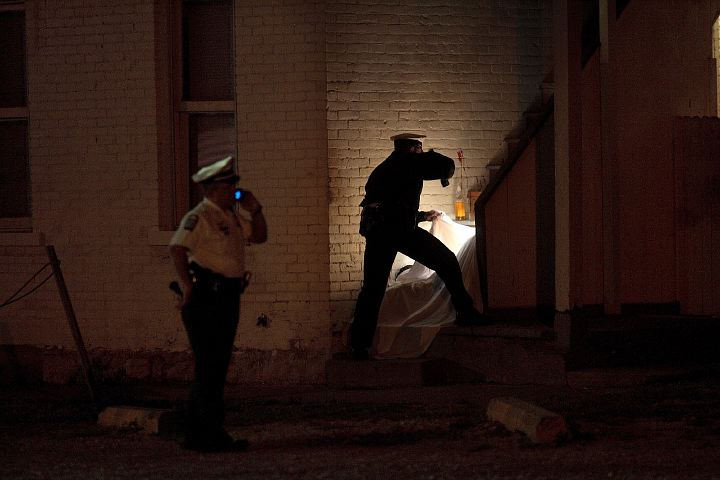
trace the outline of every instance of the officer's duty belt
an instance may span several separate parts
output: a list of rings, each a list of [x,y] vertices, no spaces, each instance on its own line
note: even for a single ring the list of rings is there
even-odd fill
[[[213,290],[216,291],[224,290],[238,287],[241,294],[247,286],[249,279],[247,275],[241,278],[234,278],[226,277],[222,275],[205,268],[194,262],[191,262],[189,266],[191,275],[192,275],[196,283],[208,286]]]

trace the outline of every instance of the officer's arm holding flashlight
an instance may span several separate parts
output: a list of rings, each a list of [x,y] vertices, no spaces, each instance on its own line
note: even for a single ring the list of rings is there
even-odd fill
[[[441,154],[431,149],[427,152],[418,153],[416,164],[420,170],[423,180],[429,180],[440,179],[443,187],[449,186],[449,178],[453,176],[455,171],[455,166],[454,162],[451,158]],[[433,221],[441,215],[438,211],[432,210],[427,212],[422,211],[418,212],[418,221]]]
[[[252,233],[248,238],[249,243],[264,243],[267,239],[267,225],[262,210],[262,206],[250,190],[240,190],[241,194],[237,189],[235,195],[235,197],[240,207],[251,214]]]

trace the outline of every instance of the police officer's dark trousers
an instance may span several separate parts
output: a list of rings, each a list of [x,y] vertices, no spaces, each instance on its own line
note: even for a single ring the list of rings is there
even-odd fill
[[[363,284],[357,300],[350,340],[352,348],[357,350],[368,349],[372,344],[380,309],[385,292],[389,274],[398,251],[434,270],[443,281],[451,296],[451,300],[456,310],[461,311],[474,307],[472,299],[464,287],[461,270],[456,257],[441,241],[422,228],[416,228],[407,234],[376,233],[367,236],[364,257],[364,275]]]
[[[239,309],[239,301],[241,290],[239,279],[229,279],[195,267],[195,275],[196,279],[190,301],[182,311],[182,316],[194,356],[194,381],[188,402],[186,424],[186,437],[188,442],[212,442],[223,432],[224,408],[224,387],[238,323]]]

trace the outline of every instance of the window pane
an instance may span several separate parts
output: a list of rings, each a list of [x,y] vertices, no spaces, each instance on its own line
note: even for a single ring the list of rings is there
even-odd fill
[[[183,99],[192,101],[233,100],[233,72],[232,39],[233,10],[231,0],[195,1],[185,0],[183,6]]]
[[[0,107],[18,107],[26,105],[25,52],[24,24],[25,20],[24,12],[10,11],[12,12],[0,12]]]
[[[189,116],[189,158],[190,174],[196,172],[198,168],[226,157],[236,155],[236,134],[233,114],[194,114]],[[199,186],[191,182],[191,205],[197,203],[202,197],[202,192]]]
[[[30,217],[28,156],[27,139],[27,123],[24,119],[19,121],[0,121],[0,217]]]

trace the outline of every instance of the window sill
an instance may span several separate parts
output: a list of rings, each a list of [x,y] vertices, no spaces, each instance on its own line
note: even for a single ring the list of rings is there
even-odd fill
[[[6,232],[21,233],[26,233],[32,231],[32,217],[22,217],[12,218],[6,217],[4,218],[0,218],[0,233]]]
[[[0,246],[45,246],[45,237],[44,233],[36,232],[27,233],[11,232],[0,230]]]

